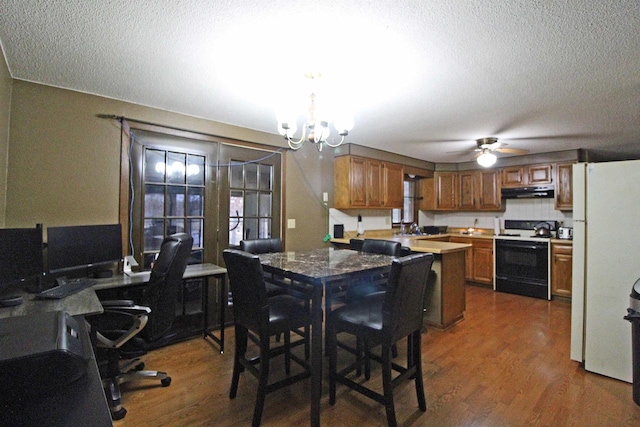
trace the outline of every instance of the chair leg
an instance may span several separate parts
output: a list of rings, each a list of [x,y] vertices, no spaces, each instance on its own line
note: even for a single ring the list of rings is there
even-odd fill
[[[288,376],[290,374],[291,358],[291,349],[290,332],[288,331],[284,333],[285,360],[285,371]]]
[[[259,373],[257,395],[252,424],[253,427],[258,427],[260,424],[267,390],[269,371],[269,354],[270,350],[269,345],[269,337],[261,337],[260,354]],[[287,339],[287,334],[285,334],[285,342]]]
[[[383,390],[388,427],[396,427],[397,423],[395,413],[392,378],[391,363],[391,347],[383,345],[382,350],[382,368]]]
[[[236,397],[237,393],[239,378],[240,374],[243,370],[240,360],[245,357],[247,346],[247,342],[248,338],[246,329],[236,324],[235,333],[235,343],[234,362],[231,387],[229,395],[230,399],[234,399]]]
[[[329,352],[329,397],[329,401],[330,405],[334,405],[336,401],[336,384],[337,362],[337,340],[336,333],[332,329],[327,327],[325,331],[326,338],[328,338],[326,341],[328,345],[327,351]]]
[[[416,368],[415,379],[415,384],[417,396],[419,407],[421,411],[425,412],[427,408],[424,390],[422,371],[421,354],[421,340],[420,331],[415,331],[412,335],[412,349],[410,350],[413,354],[413,358],[412,362]]]

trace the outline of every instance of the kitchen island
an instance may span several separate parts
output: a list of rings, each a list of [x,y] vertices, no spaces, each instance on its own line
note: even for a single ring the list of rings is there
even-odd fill
[[[394,236],[384,237],[380,236],[374,238],[401,242],[402,246],[407,247],[413,252],[424,252],[433,253],[435,257],[432,269],[433,277],[425,295],[425,310],[424,323],[439,329],[447,329],[463,319],[465,307],[465,250],[472,246],[468,244],[437,241],[427,236]],[[334,239],[330,240],[336,247],[349,248],[349,238]]]

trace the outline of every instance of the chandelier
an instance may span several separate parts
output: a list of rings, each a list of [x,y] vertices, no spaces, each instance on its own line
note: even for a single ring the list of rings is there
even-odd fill
[[[297,130],[297,125],[295,119],[288,118],[284,120],[278,119],[278,131],[287,141],[290,148],[296,150],[302,147],[306,141],[316,145],[318,151],[321,151],[324,144],[334,148],[341,145],[353,126],[353,120],[345,117],[334,119],[334,126],[340,138],[337,142],[329,139],[331,132],[329,125],[329,119],[318,112],[316,105],[317,96],[314,89],[309,97],[309,106],[307,119],[302,128],[302,134],[298,137],[294,136]],[[320,78],[321,73],[306,73],[305,76],[313,80]]]

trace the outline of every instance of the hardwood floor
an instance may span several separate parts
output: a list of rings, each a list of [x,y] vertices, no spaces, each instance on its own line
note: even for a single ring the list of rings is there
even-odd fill
[[[570,303],[565,301],[547,301],[496,292],[486,288],[468,286],[466,291],[467,307],[463,321],[444,332],[431,330],[423,336],[423,368],[428,408],[426,414],[418,410],[413,384],[408,382],[396,389],[396,410],[400,426],[640,426],[640,408],[632,401],[632,384],[586,372],[578,363],[569,359],[570,325]],[[210,341],[197,338],[154,351],[144,357],[147,368],[167,371],[174,380],[169,388],[140,383],[124,386],[123,403],[129,412],[125,419],[114,423],[115,427],[136,426],[250,426],[255,398],[256,379],[246,373],[241,376],[237,399],[229,400],[228,395],[233,357],[233,328],[228,328],[227,353],[221,355]],[[383,406],[339,385],[336,406],[328,404],[328,381],[323,381],[321,425],[385,426],[386,420]],[[307,381],[267,395],[262,422],[263,426],[296,426],[309,424],[309,389]],[[282,375],[282,359],[277,359],[272,365],[272,375]],[[379,368],[374,364],[371,381],[379,381]],[[407,347],[400,345],[400,362]]]

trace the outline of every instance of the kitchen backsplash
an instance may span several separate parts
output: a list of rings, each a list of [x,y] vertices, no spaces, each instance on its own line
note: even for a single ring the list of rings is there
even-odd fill
[[[418,220],[419,226],[432,225],[445,225],[458,228],[472,227],[476,218],[478,221],[477,228],[493,229],[495,216],[499,217],[502,229],[504,225],[504,219],[517,220],[554,220],[562,222],[564,226],[571,227],[573,222],[572,212],[562,212],[554,209],[554,199],[510,199],[505,201],[507,209],[503,212],[444,212],[420,211]],[[344,224],[344,230],[356,230],[358,213],[362,216],[362,220],[365,231],[370,230],[391,229],[391,212],[387,210],[343,210],[329,209],[329,233],[333,234],[333,224]]]

